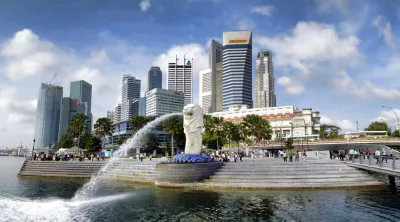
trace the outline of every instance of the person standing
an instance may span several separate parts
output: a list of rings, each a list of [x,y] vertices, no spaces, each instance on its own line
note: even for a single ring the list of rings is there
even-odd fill
[[[254,165],[254,160],[255,156],[253,151],[252,150],[251,155],[252,162]]]
[[[300,152],[296,151],[295,158],[295,162],[299,162],[299,153]]]
[[[305,149],[303,152],[303,157],[305,163],[306,161],[306,159],[307,155]]]
[[[387,157],[388,157],[386,149],[382,148],[382,164],[384,159],[387,164]]]
[[[282,154],[282,155],[284,162],[287,162],[287,154],[284,150]]]
[[[139,154],[136,154],[136,158],[138,162],[140,161],[140,157]]]

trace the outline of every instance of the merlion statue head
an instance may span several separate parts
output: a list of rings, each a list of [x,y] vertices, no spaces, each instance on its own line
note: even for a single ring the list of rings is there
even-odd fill
[[[183,110],[184,118],[184,126],[185,130],[187,127],[189,130],[189,132],[194,132],[200,129],[197,128],[199,127],[203,127],[203,109],[198,105],[193,104],[189,104],[185,106]]]

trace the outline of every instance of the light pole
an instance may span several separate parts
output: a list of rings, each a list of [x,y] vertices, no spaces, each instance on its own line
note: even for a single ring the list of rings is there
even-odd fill
[[[33,159],[34,151],[35,143],[35,139],[33,139],[33,143],[32,154],[32,161]]]
[[[357,134],[359,131],[359,129],[358,124],[360,122],[356,121],[357,130]]]
[[[397,115],[394,109],[390,107],[386,106],[382,106],[382,108],[387,108],[391,110],[395,115],[397,122],[395,128],[396,131],[399,125],[399,120]]]

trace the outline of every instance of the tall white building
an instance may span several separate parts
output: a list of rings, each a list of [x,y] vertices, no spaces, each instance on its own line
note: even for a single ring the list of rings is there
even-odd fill
[[[132,76],[125,74],[123,75],[122,86],[122,94],[121,115],[121,121],[125,121],[130,119],[131,118],[133,113],[132,114],[133,105],[132,107],[133,102],[140,98],[140,91],[141,81]]]
[[[176,91],[154,88],[156,89],[151,90],[146,93],[146,116],[160,116],[165,114],[178,112],[182,112],[184,105],[184,97],[183,93]]]
[[[200,103],[205,113],[210,113],[223,110],[222,97],[222,83],[223,79],[222,74],[222,61],[223,45],[212,39],[209,52],[209,68],[205,70],[200,71],[200,83],[199,87],[200,93]]]
[[[223,33],[223,109],[227,111],[231,105],[246,105],[249,107],[253,107],[252,96],[252,31],[232,31]]]
[[[272,59],[272,53],[268,51],[258,53],[256,63],[256,71],[254,91],[254,108],[275,107],[276,105],[276,98],[274,84],[273,64]]]
[[[168,85],[168,90],[171,90],[181,92],[184,94],[185,104],[191,104],[193,101],[193,89],[192,85],[193,79],[193,59],[191,60],[187,60],[184,55],[182,65],[178,65],[179,60],[177,56],[174,60],[174,61],[169,62],[168,67],[168,81],[167,79]]]
[[[121,104],[117,104],[115,107],[114,116],[114,123],[118,123],[121,122]]]

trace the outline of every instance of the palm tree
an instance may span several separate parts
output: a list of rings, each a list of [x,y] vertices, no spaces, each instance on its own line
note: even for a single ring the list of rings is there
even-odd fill
[[[225,136],[226,134],[226,139],[227,139],[229,144],[229,148],[231,148],[231,141],[238,137],[237,135],[239,134],[238,126],[232,123],[232,122],[227,121],[222,124],[222,128],[224,133]]]
[[[221,133],[222,129],[222,125],[224,122],[224,118],[222,117],[212,117],[211,120],[211,132],[216,136],[217,142],[217,151],[219,148],[219,137]]]
[[[171,135],[171,154],[173,157],[174,153],[174,137],[177,138],[184,138],[183,121],[181,117],[177,116],[173,116],[169,118],[162,123],[163,131]]]
[[[72,119],[69,125],[68,132],[72,137],[73,138],[78,138],[78,147],[79,147],[81,135],[83,135],[87,133],[88,129],[88,118],[86,115],[82,114],[76,114]]]
[[[130,121],[131,133],[134,134],[144,126],[146,125],[149,120],[149,119],[143,116],[137,116],[133,117]]]
[[[243,120],[244,120],[243,124],[246,128],[248,135],[254,137],[257,143],[261,140],[264,139],[270,139],[271,137],[272,130],[268,120],[266,120],[261,116],[253,114],[251,114],[246,116]]]
[[[114,131],[113,123],[112,123],[110,119],[106,118],[99,118],[94,125],[95,133],[95,135],[102,137],[103,139],[102,147],[104,148],[105,146],[105,137],[108,136],[112,136],[112,134]]]

